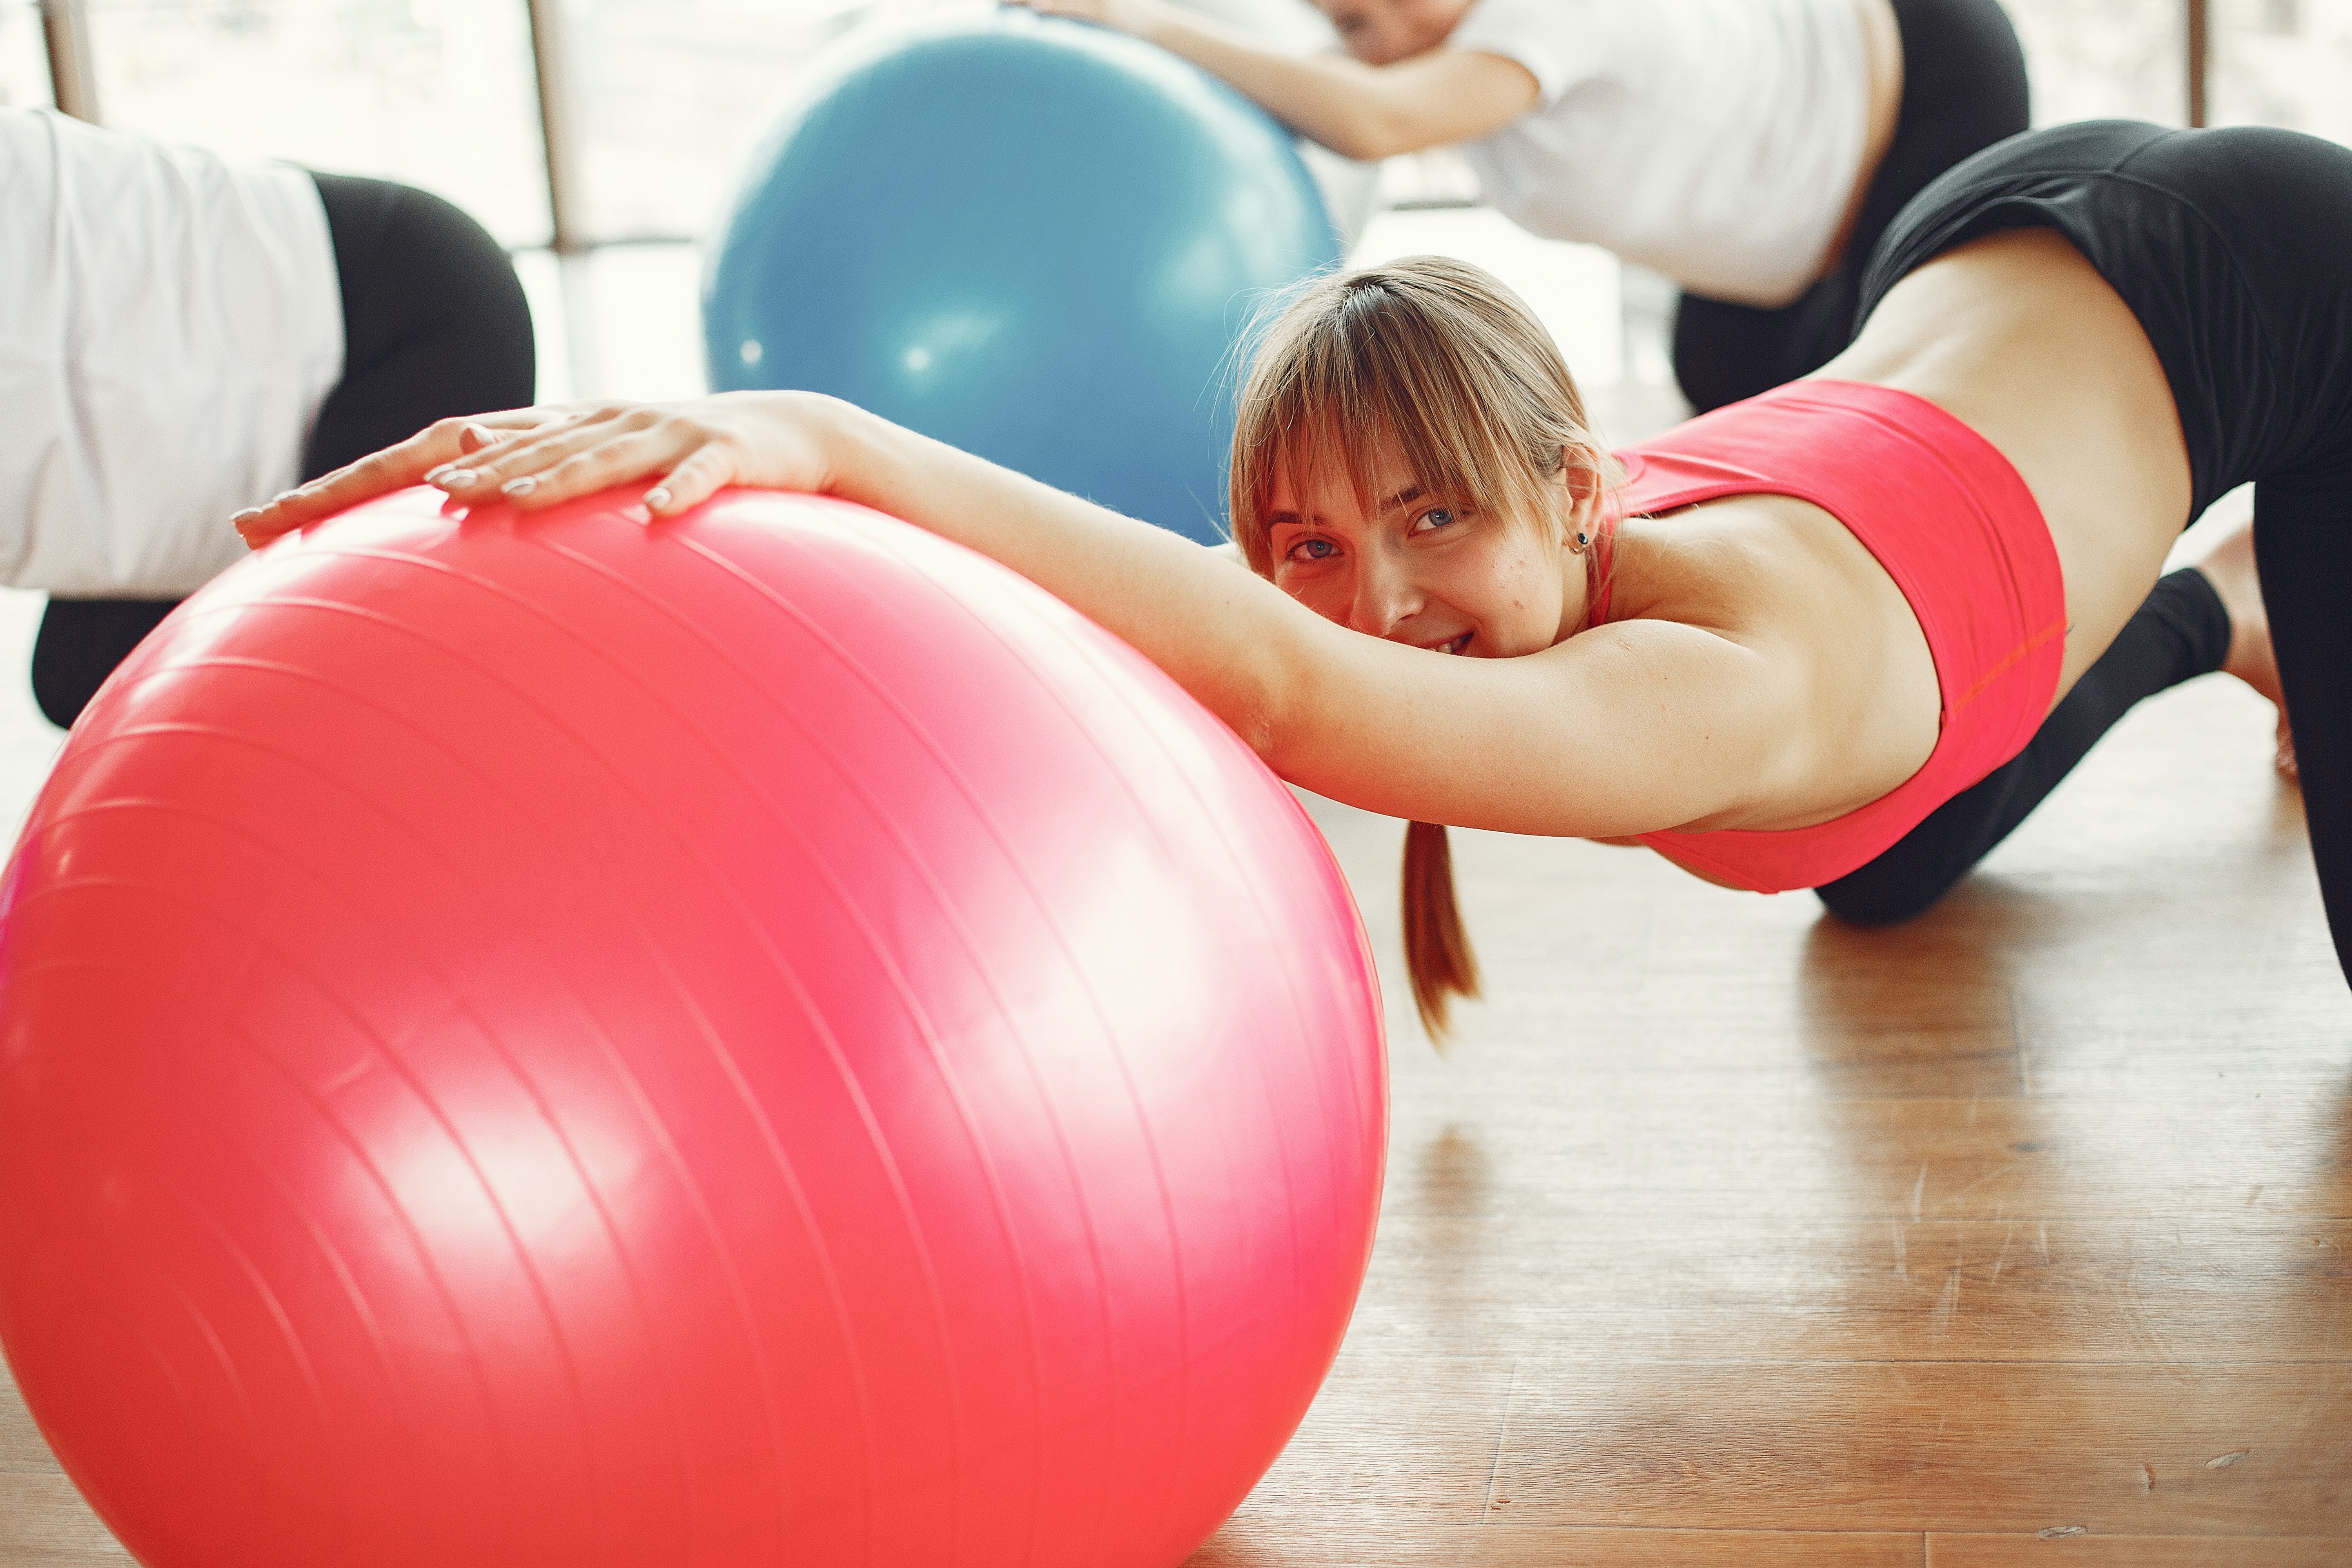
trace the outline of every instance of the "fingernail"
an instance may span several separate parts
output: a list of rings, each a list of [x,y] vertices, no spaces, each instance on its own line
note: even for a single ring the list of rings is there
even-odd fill
[[[648,507],[656,510],[667,508],[671,503],[672,494],[667,487],[656,487],[645,493],[644,501]]]
[[[299,489],[289,489],[278,493],[272,498],[270,504],[282,504],[294,499],[301,493]]]
[[[517,497],[528,494],[536,489],[539,482],[535,477],[524,476],[508,481],[499,487],[502,493],[511,497]]]
[[[446,473],[439,479],[434,482],[446,489],[467,489],[475,483],[478,477],[473,471],[457,468]]]
[[[426,471],[423,476],[424,482],[438,485],[444,478],[456,470],[456,465],[452,463],[445,463]]]
[[[247,508],[233,513],[230,520],[233,524],[240,523],[260,515],[266,508],[257,506]]]

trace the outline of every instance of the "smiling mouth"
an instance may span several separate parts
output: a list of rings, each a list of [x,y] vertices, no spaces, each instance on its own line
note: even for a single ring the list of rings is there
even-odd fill
[[[1465,650],[1474,636],[1474,632],[1466,631],[1444,642],[1423,645],[1431,651],[1445,654],[1460,654]]]

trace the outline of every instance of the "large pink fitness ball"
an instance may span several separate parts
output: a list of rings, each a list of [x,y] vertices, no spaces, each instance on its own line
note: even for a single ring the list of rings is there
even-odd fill
[[[149,1568],[654,1564],[1175,1565],[1233,1510],[1286,1443],[1334,1358],[1368,1261],[1381,1179],[1386,1098],[1377,984],[1347,888],[1309,820],[1242,742],[1125,645],[993,563],[871,511],[813,498],[735,492],[656,528],[617,498],[454,523],[415,491],[367,507],[239,567],[178,611],[110,683],[67,745],[0,888],[0,1341],[39,1426],[99,1514]]]

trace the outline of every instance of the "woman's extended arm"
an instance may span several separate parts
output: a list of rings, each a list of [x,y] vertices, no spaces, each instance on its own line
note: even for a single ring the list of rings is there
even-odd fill
[[[1803,732],[1785,663],[1720,635],[1661,620],[1612,625],[1533,656],[1506,659],[1462,658],[1362,635],[1322,619],[1261,578],[1169,531],[1112,512],[818,394],[737,393],[682,405],[520,412],[445,423],[236,520],[256,547],[372,496],[429,479],[461,502],[509,502],[523,512],[656,474],[646,502],[656,517],[673,516],[730,484],[831,493],[886,511],[996,558],[1128,640],[1244,737],[1285,778],[1370,810],[1424,820],[1556,836],[1612,837],[1776,808],[1779,794],[1803,768],[1790,738]]]
[[[1225,80],[1300,133],[1345,157],[1372,160],[1484,136],[1510,123],[1536,105],[1538,85],[1525,67],[1500,56],[1441,48],[1381,67],[1339,55],[1289,56],[1265,49],[1247,35],[1159,0],[1018,0],[1038,10],[1098,23],[1162,47]]]

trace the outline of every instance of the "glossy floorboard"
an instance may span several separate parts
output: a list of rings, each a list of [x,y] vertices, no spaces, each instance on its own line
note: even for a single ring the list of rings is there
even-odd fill
[[[1493,1001],[1466,1009],[1453,1049],[1431,1051],[1391,997],[1395,1097],[1386,1213],[1370,1277],[1341,1360],[1295,1444],[1192,1568],[1304,1568],[1349,1564],[1983,1568],[2342,1568],[2352,1552],[2352,1005],[2323,928],[2295,797],[2267,772],[2264,706],[2217,678],[2144,708],[1969,886],[1914,926],[1873,933],[1827,923],[1807,896],[1763,900],[1707,889],[1633,851],[1463,834],[1456,856]],[[57,1568],[122,1560],[56,1468],[11,1389],[0,1384],[0,1566]],[[1318,805],[1393,976],[1395,824]]]
[[[2266,771],[2265,706],[2218,678],[2147,706],[1969,885],[1911,927],[1867,932],[1828,922],[1806,896],[1760,900],[1705,889],[1632,851],[1456,835],[1465,905],[1495,1000],[1465,1011],[1459,1041],[1438,1056],[1392,1006],[1396,1095],[1388,1204],[1371,1277],[1342,1359],[1297,1441],[1193,1568],[1328,1563],[1500,1564],[2352,1565],[2352,1007],[2321,922],[2294,795]],[[1392,964],[1395,825],[1318,807]]]

